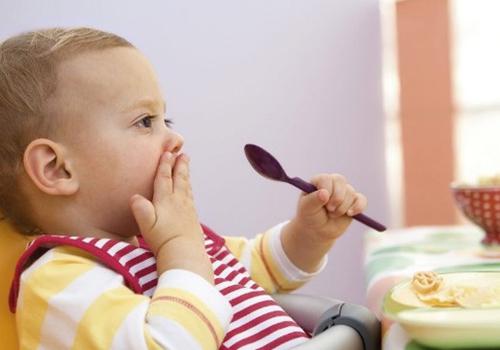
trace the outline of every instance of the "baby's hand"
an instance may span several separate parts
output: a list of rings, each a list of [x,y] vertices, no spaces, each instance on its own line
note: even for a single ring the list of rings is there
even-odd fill
[[[341,235],[349,225],[352,220],[352,216],[360,213],[366,208],[367,200],[363,194],[356,192],[354,188],[350,185],[342,175],[336,174],[321,174],[314,177],[311,181],[319,190],[309,194],[304,194],[300,197],[296,216],[292,221],[295,226],[304,234],[312,235],[321,240],[330,240],[335,239]]]
[[[203,233],[195,209],[189,177],[189,159],[184,153],[175,158],[171,152],[165,152],[161,157],[154,183],[154,192],[152,202],[140,195],[133,195],[130,201],[131,208],[143,236],[157,259],[157,268],[159,273],[169,269],[178,268],[190,270],[201,275],[210,281],[213,277],[211,266],[204,247]]]

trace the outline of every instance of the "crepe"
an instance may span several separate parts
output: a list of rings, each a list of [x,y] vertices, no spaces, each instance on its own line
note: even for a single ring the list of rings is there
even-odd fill
[[[500,286],[498,282],[472,280],[454,281],[449,281],[434,272],[425,271],[415,273],[412,280],[410,287],[419,300],[431,307],[452,307],[475,308],[496,307],[500,307]]]

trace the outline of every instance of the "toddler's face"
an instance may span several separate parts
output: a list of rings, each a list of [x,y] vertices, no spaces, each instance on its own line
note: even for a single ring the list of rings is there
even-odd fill
[[[58,69],[58,82],[56,94],[49,102],[49,109],[60,121],[60,132],[56,133],[59,142],[65,146],[80,186],[79,190],[75,198],[82,214],[82,219],[91,220],[94,228],[123,236],[131,236],[139,232],[129,207],[129,198],[136,193],[152,199],[153,182],[160,155],[166,150],[176,153],[182,148],[183,138],[168,127],[165,118],[165,104],[151,65],[140,52],[132,48],[114,48],[101,51],[85,53],[61,63]]]

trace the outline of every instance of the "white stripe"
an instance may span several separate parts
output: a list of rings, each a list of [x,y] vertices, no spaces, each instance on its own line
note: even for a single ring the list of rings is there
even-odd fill
[[[233,281],[238,284],[243,285],[241,282],[243,281],[241,280],[248,278],[248,276],[243,275],[245,274],[239,273],[233,278]],[[248,285],[248,282],[247,283]]]
[[[157,278],[157,272],[155,271],[152,272],[144,276],[139,279],[139,284],[142,286],[151,281]]]
[[[129,246],[129,244],[124,242],[118,242],[118,243],[114,245],[114,246],[109,249],[108,249],[107,253],[113,256],[119,251],[124,248]]]
[[[110,239],[104,238],[105,239],[101,239],[94,244],[96,247],[101,248],[108,242],[110,241]]]
[[[230,330],[241,326],[256,318],[275,311],[285,311],[278,305],[271,305],[256,310],[252,312],[244,317],[235,321],[230,324]],[[291,321],[292,319],[291,318],[287,316],[287,320]],[[276,317],[285,317],[283,316],[273,316]]]
[[[217,259],[221,259],[219,257],[228,251],[224,248],[226,247],[223,247],[219,250],[213,255],[211,256]]]
[[[23,305],[24,296],[22,285],[23,287],[24,282],[30,278],[33,272],[35,272],[37,269],[48,261],[52,259],[54,254],[53,248],[45,253],[23,272],[21,273],[20,280],[20,285],[16,308],[19,310],[16,312],[21,312]]]
[[[306,272],[300,269],[294,264],[290,260],[287,256],[283,248],[281,241],[281,235],[282,229],[288,222],[284,222],[270,229],[265,235],[269,235],[269,246],[273,260],[277,263],[287,280],[295,282],[304,282],[309,280],[323,271],[327,263],[328,257],[327,255],[324,256],[320,264],[320,266],[315,272],[311,273]]]
[[[148,348],[145,340],[144,329],[144,322],[149,306],[149,300],[145,300],[145,301],[136,306],[127,316],[117,330],[115,334],[111,345],[110,350],[148,350]]]
[[[278,323],[283,322],[291,321],[290,317],[283,316],[278,317],[274,317],[266,320],[258,324],[251,328],[237,334],[230,338],[225,340],[224,343],[225,346],[230,347],[239,341],[243,340],[256,334]],[[279,337],[280,336],[276,334],[284,334],[279,332],[285,329],[290,329],[285,334],[291,333],[293,331],[302,331],[299,327],[295,326],[288,326],[275,331],[257,341],[251,343],[254,349],[258,348],[257,344],[261,343],[264,345]],[[262,339],[267,339],[271,338],[271,339],[267,341],[262,343]],[[247,323],[252,319],[247,319]]]
[[[156,264],[156,261],[154,257],[151,257],[138,263],[130,267],[129,271],[131,274],[135,274],[139,271],[147,268],[151,266]]]
[[[242,255],[239,261],[247,270],[250,274],[251,268],[251,253],[255,243],[255,239],[252,239],[246,243],[244,248],[242,252]]]
[[[285,327],[274,332],[254,342],[245,346],[239,348],[238,350],[253,350],[259,348],[268,344],[277,339],[290,333],[298,331],[303,332],[299,327]],[[285,349],[289,347],[284,347]]]
[[[94,301],[105,292],[118,287],[123,286],[123,277],[115,272],[100,265],[97,265],[78,277],[62,291],[52,296],[48,301],[48,306],[42,327],[40,345],[42,349],[68,349],[72,346],[79,324],[85,313]]]
[[[215,286],[219,292],[225,288],[229,287],[230,286],[235,285],[229,281],[223,280],[216,284]],[[218,277],[217,275],[216,277]]]
[[[133,250],[120,258],[119,261],[120,264],[124,265],[129,261],[141,255],[146,251],[140,248],[137,248]]]
[[[223,259],[219,259],[220,262],[224,264],[228,265],[236,259],[231,255],[233,254],[228,253]]]
[[[240,311],[253,304],[258,303],[264,301],[272,300],[270,296],[268,295],[260,295],[258,296],[252,297],[248,299],[243,301],[237,305],[233,306],[233,312],[236,313]]]
[[[156,290],[156,286],[154,286],[152,287],[147,290],[143,291],[143,295],[147,296],[151,298]]]
[[[227,279],[227,276],[232,272],[231,269],[230,269],[226,267],[224,267],[224,269],[216,276],[224,279]]]
[[[225,295],[226,298],[230,301],[244,294],[246,294],[250,291],[247,289],[243,288],[239,288]],[[234,285],[232,282],[230,285]]]
[[[179,349],[202,350],[201,345],[179,324],[171,320],[166,319],[160,316],[151,317],[150,315],[147,319],[147,325],[154,340],[164,349]]]

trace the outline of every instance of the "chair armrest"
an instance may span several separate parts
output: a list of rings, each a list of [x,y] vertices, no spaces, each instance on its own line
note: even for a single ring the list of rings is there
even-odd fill
[[[362,342],[360,349],[372,350],[380,348],[380,323],[373,313],[363,306],[344,302],[339,300],[324,297],[312,296],[300,294],[276,294],[272,296],[294,320],[306,331],[312,334],[316,338],[320,339],[319,335],[331,328],[337,329],[339,325],[348,326],[357,333]],[[343,336],[352,331],[348,331],[344,327],[340,327],[337,333],[341,332]],[[329,337],[335,336],[328,331]],[[342,347],[338,349],[346,349],[348,348]],[[315,349],[321,349],[319,346]]]

